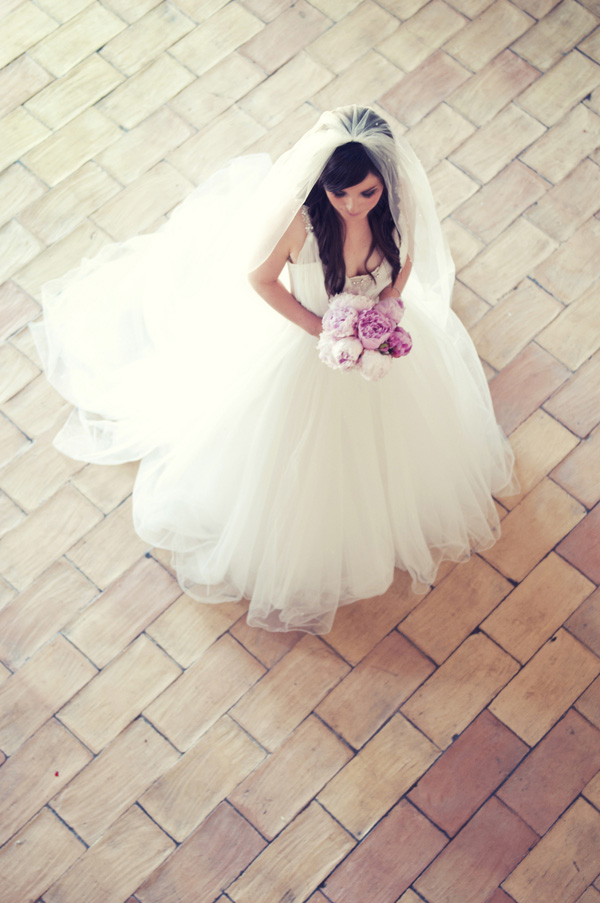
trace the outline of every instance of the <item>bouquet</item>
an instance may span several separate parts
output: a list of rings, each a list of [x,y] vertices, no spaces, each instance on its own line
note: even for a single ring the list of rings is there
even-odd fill
[[[323,327],[318,343],[319,358],[326,364],[335,369],[349,370],[357,369],[366,380],[378,380],[387,374],[393,358],[401,357],[409,353],[412,347],[412,339],[409,333],[399,325],[404,313],[404,305],[400,298],[389,297],[379,301],[362,295],[345,292],[332,297],[328,311],[323,318]]]

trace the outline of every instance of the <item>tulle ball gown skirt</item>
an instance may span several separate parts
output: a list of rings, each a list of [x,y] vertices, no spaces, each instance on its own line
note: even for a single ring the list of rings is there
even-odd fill
[[[413,335],[413,350],[377,382],[367,382],[356,372],[331,371],[318,359],[315,340],[274,313],[251,292],[240,271],[211,264],[210,237],[194,228],[213,198],[200,188],[161,231],[109,249],[47,290],[43,323],[33,329],[50,381],[77,407],[55,444],[73,458],[106,464],[141,459],[133,496],[135,531],[151,544],[171,550],[180,583],[185,591],[204,604],[250,598],[249,624],[270,629],[327,633],[339,605],[381,594],[391,585],[395,566],[409,572],[417,592],[430,584],[442,559],[464,560],[472,550],[490,546],[498,535],[498,519],[492,496],[511,483],[511,450],[496,423],[486,383],[474,347],[454,314],[443,330],[411,303],[407,286],[404,325]]]

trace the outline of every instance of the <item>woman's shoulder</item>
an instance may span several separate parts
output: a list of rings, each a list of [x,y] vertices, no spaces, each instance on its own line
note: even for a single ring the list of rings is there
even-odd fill
[[[307,236],[313,230],[308,211],[305,207],[301,207],[297,212],[288,228],[287,233],[290,250],[290,257],[293,262],[297,259],[305,243]]]

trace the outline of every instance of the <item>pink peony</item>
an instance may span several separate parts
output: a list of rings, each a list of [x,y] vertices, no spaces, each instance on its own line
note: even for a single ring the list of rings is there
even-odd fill
[[[367,380],[372,381],[378,380],[385,376],[391,367],[392,359],[389,355],[384,355],[374,350],[365,350],[360,361],[360,370],[361,376]]]
[[[406,355],[412,350],[412,337],[406,330],[399,326],[390,334],[387,343],[389,349],[387,353],[396,358]]]
[[[355,367],[363,351],[363,347],[359,339],[350,337],[340,339],[333,344],[331,351],[334,359],[338,367],[343,370],[349,370]]]
[[[357,311],[351,308],[345,308],[340,307],[329,309],[323,318],[323,330],[330,335],[336,338],[341,338],[356,335],[358,318]]]
[[[381,300],[375,305],[374,310],[388,317],[397,324],[400,322],[404,314],[404,304],[400,298],[388,297]]]
[[[331,297],[329,304],[330,309],[349,308],[358,311],[370,309],[373,307],[373,300],[365,296],[348,292],[344,292]]]
[[[386,315],[379,313],[376,309],[361,311],[358,316],[358,335],[365,349],[370,350],[374,350],[387,340],[395,327],[396,323]]]

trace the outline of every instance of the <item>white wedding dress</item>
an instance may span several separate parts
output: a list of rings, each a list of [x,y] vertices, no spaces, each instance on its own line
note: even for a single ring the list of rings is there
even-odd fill
[[[395,566],[410,572],[417,592],[430,584],[442,559],[465,560],[472,549],[489,547],[499,535],[498,518],[492,497],[510,484],[513,459],[510,447],[495,421],[487,384],[472,342],[453,313],[444,330],[411,302],[411,277],[403,294],[406,310],[402,325],[413,335],[413,351],[394,362],[387,377],[367,383],[357,372],[332,371],[318,359],[315,339],[282,318],[252,292],[237,269],[215,265],[208,235],[197,230],[208,205],[221,224],[231,212],[231,183],[217,205],[220,173],[210,188],[200,187],[159,232],[108,249],[47,290],[44,322],[33,329],[50,380],[77,408],[55,443],[64,452],[79,459],[105,463],[142,459],[133,495],[135,530],[151,544],[171,550],[183,590],[204,603],[250,598],[249,624],[273,630],[329,631],[337,606],[383,593],[391,583]],[[316,239],[310,227],[298,261],[288,265],[292,293],[305,307],[322,316],[328,303]],[[391,279],[387,261],[374,275],[347,280],[346,290],[376,296]],[[261,157],[236,160],[227,177],[259,182],[265,165]]]

